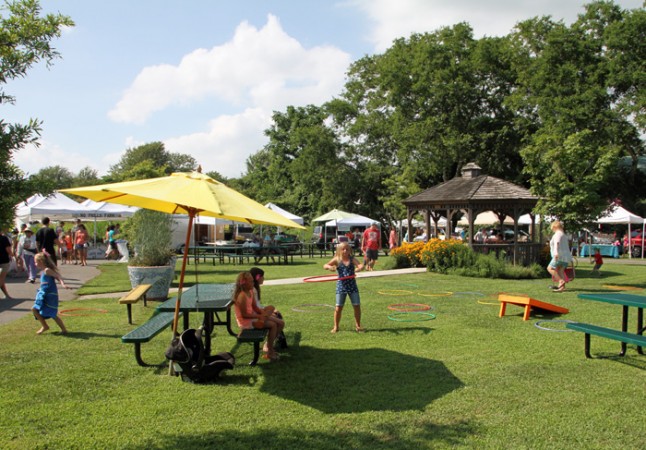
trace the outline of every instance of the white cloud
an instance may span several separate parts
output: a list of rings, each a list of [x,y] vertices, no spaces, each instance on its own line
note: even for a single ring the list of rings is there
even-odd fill
[[[260,108],[252,108],[235,115],[222,115],[211,121],[207,131],[169,139],[164,141],[167,152],[189,154],[194,157],[202,167],[204,172],[216,171],[227,177],[239,177],[246,168],[245,162],[250,155],[258,151],[267,141],[262,132],[271,124],[271,115]]]
[[[68,169],[71,173],[75,174],[83,168],[88,166],[95,168],[96,164],[92,157],[88,155],[73,153],[65,150],[58,145],[41,139],[39,148],[31,144],[20,150],[13,155],[13,163],[25,172],[26,176],[33,175],[37,173],[45,167],[60,166]]]
[[[198,49],[185,56],[177,66],[165,65],[147,67],[142,70],[117,104],[108,114],[113,121],[140,124],[145,122],[151,114],[175,105],[189,105],[206,97],[214,97],[237,108],[258,107],[268,110],[279,110],[288,104],[299,105],[310,103],[322,103],[341,91],[344,81],[344,75],[351,61],[350,55],[336,48],[323,46],[305,49],[297,41],[286,34],[275,16],[269,15],[266,25],[259,30],[246,22],[241,23],[237,28],[231,41],[208,50]]]

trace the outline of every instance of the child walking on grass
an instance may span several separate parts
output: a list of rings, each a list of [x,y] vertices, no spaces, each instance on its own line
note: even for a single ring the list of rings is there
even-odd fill
[[[356,271],[360,271],[365,267],[352,255],[352,250],[349,244],[344,242],[338,245],[335,256],[326,264],[324,264],[323,269],[332,271],[336,270],[339,278],[349,278],[341,280],[338,280],[336,286],[336,305],[334,315],[334,326],[330,333],[337,333],[339,330],[339,326],[346,297],[349,296],[354,309],[355,325],[356,332],[363,332],[361,325],[361,312],[359,291],[354,276]]]
[[[593,268],[592,273],[593,274],[600,277],[601,276],[600,269],[603,264],[603,259],[599,249],[595,249],[594,258],[594,260],[595,264]]]
[[[66,334],[67,330],[62,320],[58,316],[58,307],[59,303],[58,294],[58,290],[56,284],[57,279],[65,289],[69,289],[59,272],[57,266],[47,254],[41,252],[35,255],[34,259],[36,267],[41,273],[41,282],[32,311],[35,317],[40,322],[41,327],[36,334],[41,334],[49,329],[46,319],[53,319],[60,328],[62,333]]]
[[[242,272],[237,276],[233,297],[235,314],[238,325],[241,329],[267,329],[268,333],[267,342],[264,348],[263,358],[273,361],[278,360],[278,355],[274,348],[274,342],[278,334],[279,328],[279,324],[268,313],[258,308],[255,303],[253,293],[253,278],[250,272]]]

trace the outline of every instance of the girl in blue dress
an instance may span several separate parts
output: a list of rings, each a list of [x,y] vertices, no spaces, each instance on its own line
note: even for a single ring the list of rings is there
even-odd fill
[[[362,270],[364,266],[353,256],[352,249],[347,241],[338,245],[335,256],[326,264],[322,267],[326,270],[337,271],[339,279],[336,286],[336,305],[334,315],[334,326],[331,332],[334,333],[338,332],[343,309],[347,295],[349,296],[354,309],[355,325],[356,332],[363,332],[361,325],[361,312],[359,291],[354,277],[355,273]],[[345,279],[340,278],[352,277]]]
[[[58,316],[58,306],[59,302],[56,281],[57,279],[63,287],[69,289],[66,285],[55,264],[47,254],[41,252],[35,255],[34,261],[37,268],[41,273],[41,282],[35,301],[32,311],[35,317],[40,323],[41,327],[36,334],[41,334],[49,329],[46,319],[53,319],[60,328],[62,333],[66,334],[67,330],[62,320]]]

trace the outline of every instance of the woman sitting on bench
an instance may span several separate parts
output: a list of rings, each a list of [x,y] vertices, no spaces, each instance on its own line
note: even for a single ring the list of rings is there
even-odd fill
[[[237,276],[233,297],[236,320],[240,329],[268,329],[268,334],[266,350],[262,358],[274,361],[278,359],[278,355],[274,348],[274,342],[281,327],[277,321],[271,316],[269,311],[266,312],[258,308],[255,304],[253,293],[254,284],[252,276],[250,272],[242,272]]]

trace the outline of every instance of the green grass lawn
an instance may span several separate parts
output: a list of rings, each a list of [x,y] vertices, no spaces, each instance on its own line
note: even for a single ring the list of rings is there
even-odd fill
[[[277,306],[285,316],[290,347],[275,364],[262,360],[257,367],[248,367],[253,347],[247,343],[238,347],[226,331],[218,329],[214,338],[215,351],[232,351],[237,357],[236,369],[225,373],[217,384],[195,385],[167,375],[167,367],[143,368],[136,365],[131,345],[122,344],[119,338],[151,316],[154,306],[133,305],[133,325],[127,325],[125,308],[113,299],[64,302],[61,308],[88,308],[87,315],[63,317],[71,333],[66,337],[55,331],[36,337],[37,322],[27,317],[0,327],[0,366],[4,375],[0,398],[0,449],[52,448],[161,449],[179,448],[369,449],[414,448],[640,449],[646,447],[644,420],[646,359],[629,346],[627,357],[618,357],[619,342],[592,337],[592,352],[607,359],[585,359],[582,333],[542,330],[534,326],[537,320],[566,319],[620,328],[621,307],[577,299],[576,293],[608,291],[603,284],[646,286],[643,266],[613,264],[607,260],[603,279],[588,277],[591,265],[580,262],[576,279],[563,294],[548,291],[549,280],[517,281],[463,278],[428,273],[359,279],[365,334],[353,331],[351,307],[347,306],[339,334],[331,335],[332,307],[302,305],[333,305],[334,284],[328,282],[264,287],[263,302]],[[571,313],[561,316],[534,316],[523,322],[521,308],[510,305],[504,318],[498,318],[497,293],[521,293],[568,308]],[[388,306],[397,303],[423,303],[432,307],[433,320],[417,322],[390,321]],[[321,274],[322,259],[291,266],[267,266],[267,279]],[[171,336],[168,330],[143,347],[144,360],[161,362]],[[226,278],[211,267],[198,275],[199,281],[231,281],[241,266],[231,266]],[[122,266],[115,266],[103,274],[113,279]],[[543,322],[544,326],[564,330],[562,322]],[[634,309],[629,328],[634,329]]]

